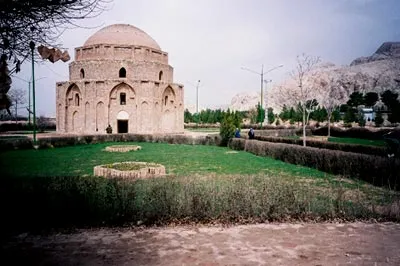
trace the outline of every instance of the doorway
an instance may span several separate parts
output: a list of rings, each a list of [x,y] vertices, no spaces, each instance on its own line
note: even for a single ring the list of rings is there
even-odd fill
[[[117,125],[118,133],[128,133],[128,120],[117,120]]]

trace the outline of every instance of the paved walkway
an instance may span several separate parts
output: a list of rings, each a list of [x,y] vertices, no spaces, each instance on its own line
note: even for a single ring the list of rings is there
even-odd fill
[[[379,224],[353,223],[341,224],[319,223],[317,224],[267,224],[224,227],[218,226],[173,227],[142,229],[106,229],[84,230],[71,234],[58,234],[47,236],[33,236],[25,234],[20,235],[2,247],[2,260],[11,259],[12,264],[31,265],[213,265],[400,265],[400,224],[387,223]]]

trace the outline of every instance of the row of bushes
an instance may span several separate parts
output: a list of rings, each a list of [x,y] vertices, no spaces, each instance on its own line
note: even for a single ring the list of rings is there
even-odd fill
[[[255,135],[257,136],[261,136],[280,137],[286,137],[297,136],[301,136],[304,134],[303,133],[302,129],[297,129],[293,128],[291,129],[287,128],[289,129],[279,129],[259,130],[255,130]],[[312,133],[311,129],[306,129],[306,135],[311,137]]]
[[[368,139],[373,140],[379,140],[383,139],[383,135],[388,133],[392,131],[397,131],[397,134],[400,134],[400,129],[381,129],[374,131],[370,130],[366,128],[358,127],[360,128],[354,128],[344,129],[336,127],[332,127],[331,130],[331,134],[329,134],[333,137],[352,138]],[[326,127],[323,127],[319,128],[314,128],[312,129],[312,133],[313,135],[322,136],[327,136],[328,132],[328,128]]]
[[[33,130],[33,125],[29,125],[28,123],[18,123],[12,122],[10,123],[1,123],[0,126],[0,132],[17,131],[28,131]],[[54,131],[56,130],[56,126],[55,123],[41,123],[37,125],[37,131]]]
[[[255,140],[232,139],[229,143],[229,147],[236,150],[244,150],[260,156],[266,156],[297,165],[301,165],[317,169],[325,172],[359,179],[378,186],[387,186],[393,189],[400,190],[400,160],[392,158],[391,159],[378,156],[347,152],[309,147],[305,147],[281,143],[274,143]]]
[[[320,141],[312,140],[307,139],[307,146],[317,148],[325,149],[342,151],[347,152],[359,153],[387,157],[387,150],[385,147],[362,145],[354,144],[336,143],[324,141]],[[303,140],[301,139],[286,138],[274,137],[256,136],[255,139],[262,141],[277,143],[282,143],[298,145],[303,145]]]
[[[160,142],[174,144],[204,145],[220,145],[222,139],[217,135],[201,136],[195,137],[184,135],[161,135],[139,134],[106,134],[102,135],[81,135],[77,136],[65,135],[61,135],[53,137],[45,137],[37,139],[37,145],[41,148],[45,148],[69,146],[85,144],[91,144],[107,142]],[[10,139],[0,139],[0,150],[21,149],[28,149],[33,147],[33,140],[26,138],[14,138]]]
[[[116,225],[161,224],[176,222],[254,222],[277,221],[291,219],[307,219],[322,220],[338,218],[349,219],[375,218],[379,216],[363,201],[348,202],[343,197],[343,192],[340,187],[332,185],[328,195],[323,195],[304,184],[292,180],[288,183],[280,177],[264,176],[229,176],[189,177],[175,178],[171,177],[141,180],[133,182],[95,177],[58,177],[2,178],[0,189],[0,205],[2,212],[2,230],[9,232],[15,230],[31,230],[55,228]]]
[[[262,128],[260,124],[242,124],[241,127],[243,129],[249,129],[251,128],[259,130],[273,130],[292,129],[296,129],[296,127],[294,126],[288,126],[290,127],[284,126],[267,125],[263,124]],[[187,123],[183,126],[186,128],[218,128],[220,127],[220,123],[214,124],[201,123],[199,124],[191,123]]]

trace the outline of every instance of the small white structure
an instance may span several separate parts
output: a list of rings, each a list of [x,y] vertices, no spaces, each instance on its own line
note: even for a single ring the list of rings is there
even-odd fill
[[[375,118],[375,113],[373,109],[374,108],[361,108],[361,112],[363,116],[365,121],[370,122],[368,121],[373,121]]]

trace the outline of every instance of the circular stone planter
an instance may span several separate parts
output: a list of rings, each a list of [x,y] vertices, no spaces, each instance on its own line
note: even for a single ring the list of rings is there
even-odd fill
[[[163,165],[159,164],[144,162],[123,162],[119,163],[116,163],[104,165],[94,166],[94,176],[101,176],[109,178],[137,179],[140,178],[149,178],[165,176],[166,174],[165,168]]]
[[[105,151],[112,152],[126,152],[140,150],[142,149],[141,146],[133,145],[115,145],[113,146],[109,146],[105,148]]]

